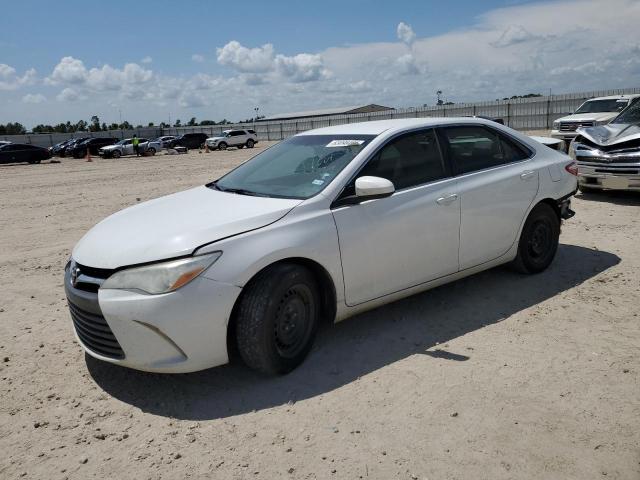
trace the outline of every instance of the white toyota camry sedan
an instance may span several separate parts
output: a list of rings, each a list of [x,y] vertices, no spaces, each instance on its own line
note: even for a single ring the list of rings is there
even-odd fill
[[[276,144],[212,183],[133,206],[108,217],[90,230],[75,247],[65,271],[65,289],[77,339],[88,354],[102,360],[140,370],[171,373],[195,371],[227,363],[229,349],[234,346],[247,366],[268,373],[283,374],[299,365],[311,349],[319,322],[336,322],[360,312],[508,262],[527,274],[541,272],[553,261],[558,245],[561,221],[572,216],[569,199],[577,189],[576,165],[565,155],[502,125],[476,118],[430,118],[366,122],[311,130]]]

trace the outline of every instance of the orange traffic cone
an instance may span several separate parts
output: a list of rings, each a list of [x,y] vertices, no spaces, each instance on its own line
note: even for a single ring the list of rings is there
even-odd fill
[[[209,145],[205,143],[205,153],[210,153],[210,151],[208,146]]]
[[[86,162],[92,162],[92,160],[89,148],[87,148],[86,158]]]

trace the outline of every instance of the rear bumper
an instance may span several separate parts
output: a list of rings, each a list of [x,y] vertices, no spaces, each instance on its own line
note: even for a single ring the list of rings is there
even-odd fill
[[[65,273],[65,290],[71,311],[76,338],[88,354],[103,361],[139,370],[163,373],[181,373],[197,371],[223,364],[228,362],[227,341],[227,327],[233,306],[241,291],[239,287],[200,277],[177,291],[161,295],[149,295],[123,290],[100,289],[97,293],[79,290],[71,284],[70,274],[68,269]]]

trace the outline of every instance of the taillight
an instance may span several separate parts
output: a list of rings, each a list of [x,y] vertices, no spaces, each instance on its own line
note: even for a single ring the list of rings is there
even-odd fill
[[[565,167],[565,170],[572,175],[577,176],[578,174],[578,166],[576,162],[570,162],[572,163],[568,163]]]

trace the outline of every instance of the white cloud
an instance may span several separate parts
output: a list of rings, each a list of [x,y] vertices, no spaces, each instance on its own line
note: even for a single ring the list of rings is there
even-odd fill
[[[421,68],[417,65],[416,60],[412,54],[406,54],[397,58],[396,63],[400,72],[405,75],[416,75],[421,73]]]
[[[154,61],[153,60],[151,56],[146,56],[140,60],[141,63],[146,64],[150,64]]]
[[[542,38],[541,37],[534,35],[521,25],[509,25],[502,33],[500,36],[492,45],[496,47],[506,47],[523,43],[538,39]]]
[[[60,62],[55,66],[51,75],[47,77],[46,82],[53,85],[68,84],[80,84],[86,82],[87,71],[82,61],[70,56],[62,58]]]
[[[6,64],[0,63],[0,90],[14,90],[27,85],[32,85],[36,79],[36,70],[32,68],[28,70],[21,76],[18,75],[16,69]]]
[[[203,55],[199,54],[196,53],[191,56],[192,61],[196,62],[197,63],[202,63],[205,61],[205,57]]]
[[[267,44],[257,48],[248,48],[243,46],[237,41],[234,40],[229,42],[221,48],[217,48],[217,61],[222,65],[231,67],[238,71],[248,73],[264,73],[273,69],[274,59],[274,50],[273,45]]]
[[[290,57],[278,54],[275,60],[276,67],[279,73],[293,82],[303,82],[314,81],[329,77],[329,72],[324,66],[321,55],[315,55],[303,53]]]
[[[42,94],[37,93],[39,94],[26,94],[26,95],[22,97],[22,101],[26,103],[37,104],[42,103],[46,101],[46,97]]]
[[[84,98],[78,91],[71,87],[67,87],[62,90],[56,97],[58,101],[63,102],[74,102]]]
[[[413,30],[411,26],[401,21],[397,26],[396,32],[398,39],[407,44],[410,45],[415,41],[416,35]]]

